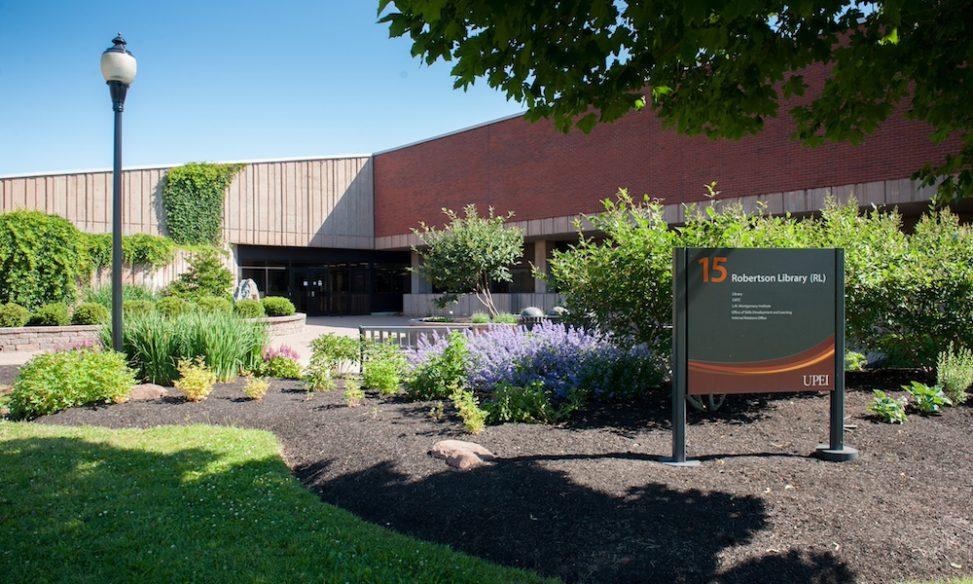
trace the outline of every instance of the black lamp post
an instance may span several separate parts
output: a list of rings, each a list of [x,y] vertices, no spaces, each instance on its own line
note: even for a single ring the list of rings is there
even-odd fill
[[[128,88],[136,76],[137,66],[135,58],[126,48],[126,43],[120,32],[113,40],[113,46],[103,52],[101,59],[101,71],[110,89],[114,115],[113,209],[112,226],[112,312],[111,317],[113,350],[121,351],[123,347],[122,322],[122,189],[122,114]]]

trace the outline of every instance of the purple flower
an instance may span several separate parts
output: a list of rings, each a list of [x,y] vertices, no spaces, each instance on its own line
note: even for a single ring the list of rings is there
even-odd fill
[[[299,360],[300,356],[296,350],[288,345],[282,344],[276,350],[270,347],[264,348],[263,357],[264,361],[267,362],[276,357],[283,357],[294,360]]]

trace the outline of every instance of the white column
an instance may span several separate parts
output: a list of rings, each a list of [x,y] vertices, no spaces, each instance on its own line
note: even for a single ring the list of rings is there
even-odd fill
[[[410,252],[412,272],[411,273],[411,294],[427,294],[432,293],[432,288],[430,283],[419,273],[418,268],[421,262],[420,257],[415,251]]]

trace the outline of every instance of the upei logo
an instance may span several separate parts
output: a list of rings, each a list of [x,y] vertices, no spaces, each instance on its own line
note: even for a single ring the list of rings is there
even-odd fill
[[[806,387],[828,387],[829,385],[830,375],[824,375],[819,374],[815,375],[803,375],[803,385]]]

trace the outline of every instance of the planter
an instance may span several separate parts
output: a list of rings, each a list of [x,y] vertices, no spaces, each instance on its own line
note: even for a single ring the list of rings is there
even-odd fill
[[[268,317],[264,317],[252,320],[262,322],[266,324],[266,328],[269,338],[274,338],[302,332],[306,321],[306,314],[302,313],[297,313],[288,316]]]
[[[86,344],[99,342],[101,325],[71,325],[69,326],[41,326],[0,328],[0,351],[7,352],[28,352],[61,350]]]

